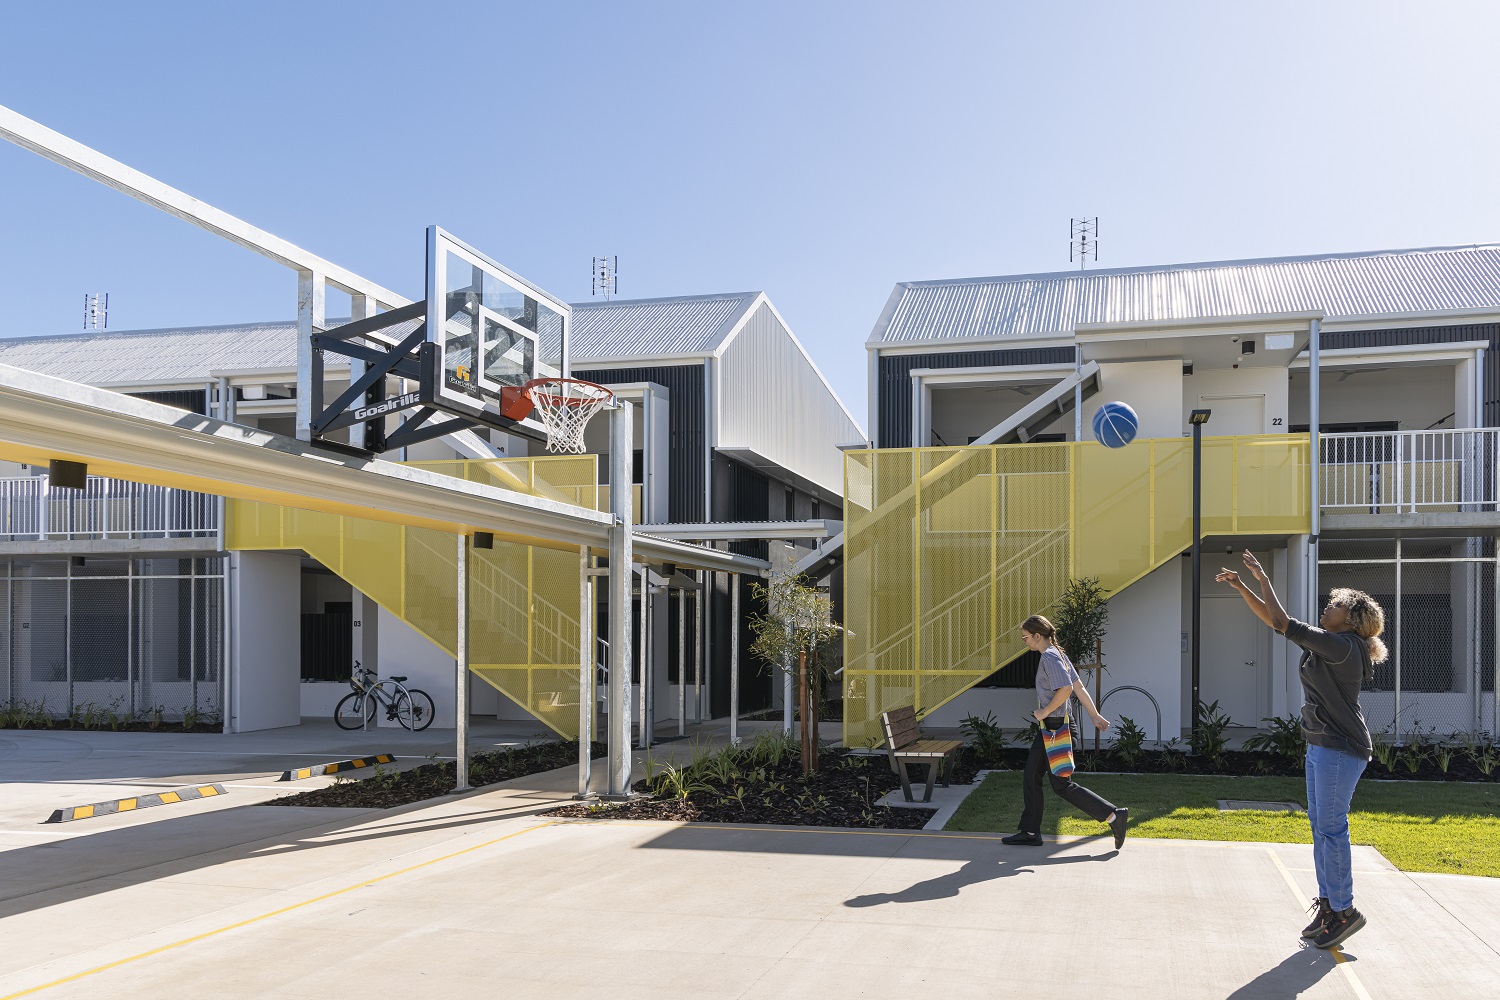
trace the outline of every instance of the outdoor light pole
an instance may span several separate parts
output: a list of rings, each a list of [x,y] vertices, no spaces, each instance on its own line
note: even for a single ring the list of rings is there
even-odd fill
[[[1192,564],[1190,637],[1191,665],[1191,699],[1192,711],[1191,732],[1196,734],[1199,725],[1200,677],[1201,563],[1202,553],[1201,482],[1201,433],[1211,414],[1210,409],[1194,409],[1190,416],[1193,438],[1192,465]]]

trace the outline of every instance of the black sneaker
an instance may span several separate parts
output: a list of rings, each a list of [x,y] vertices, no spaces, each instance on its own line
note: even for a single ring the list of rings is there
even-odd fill
[[[1302,930],[1302,937],[1306,939],[1315,938],[1323,929],[1332,911],[1327,899],[1323,897],[1316,897],[1309,909],[1315,911],[1313,921]]]
[[[1040,835],[1033,833],[1018,832],[1000,839],[1002,843],[1012,846],[1042,846],[1044,842]]]
[[[1129,811],[1128,807],[1117,807],[1114,818],[1109,824],[1114,836],[1114,842],[1116,850],[1121,849],[1125,840]]]
[[[1320,948],[1327,949],[1337,946],[1365,926],[1366,922],[1365,916],[1353,907],[1341,911],[1331,912],[1321,932],[1313,938],[1313,944]]]

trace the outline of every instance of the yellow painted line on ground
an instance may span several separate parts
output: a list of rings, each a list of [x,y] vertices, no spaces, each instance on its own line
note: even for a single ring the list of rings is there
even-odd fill
[[[303,908],[372,885],[494,845],[536,830],[558,825],[553,821],[528,828],[352,885],[309,899],[111,962],[65,977],[0,997],[0,1000],[15,1000],[58,986],[77,981],[187,945]]]
[[[1352,965],[1339,947],[1336,946],[1328,950],[1334,957],[1337,967],[1342,970],[1351,989],[1359,1000],[1373,1000],[1358,977]],[[1290,872],[1273,848],[1267,848],[1267,852],[1294,896],[1300,902],[1304,894],[1293,878]]]

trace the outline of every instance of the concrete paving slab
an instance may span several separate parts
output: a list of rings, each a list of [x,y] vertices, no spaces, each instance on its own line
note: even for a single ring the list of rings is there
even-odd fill
[[[1099,972],[1099,988],[1127,1000],[1151,997],[1431,997],[1456,991],[1481,996],[1500,990],[1500,960],[1487,940],[1500,907],[1500,880],[1404,875],[1369,847],[1355,849],[1357,898],[1372,922],[1347,948],[1348,961],[1304,947],[1298,935],[1311,889],[1311,848],[1291,845],[1132,840],[1118,853],[1107,838],[1058,838],[1037,849],[1007,848],[993,835],[544,820],[528,813],[569,797],[575,775],[564,769],[468,795],[384,812],[330,817],[328,811],[259,806],[194,819],[230,827],[259,814],[295,814],[303,828],[269,830],[259,839],[225,846],[209,837],[160,839],[181,846],[180,856],[112,875],[100,855],[81,857],[80,882],[28,897],[0,914],[0,939],[14,960],[0,960],[0,997],[55,982],[35,996],[160,997],[163,988],[234,998],[344,995],[560,997],[798,997],[924,995],[947,997],[1025,996]],[[1071,930],[1071,964],[1061,966],[1054,928],[1059,920]],[[103,835],[31,852],[113,848]]]
[[[1443,874],[1412,873],[1404,876],[1423,891],[1455,919],[1477,937],[1500,950],[1500,895],[1494,887],[1500,879],[1479,879],[1471,877]]]

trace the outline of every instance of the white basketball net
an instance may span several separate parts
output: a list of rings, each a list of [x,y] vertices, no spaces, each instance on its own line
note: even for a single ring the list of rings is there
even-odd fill
[[[536,385],[527,390],[536,414],[548,431],[546,447],[549,452],[582,454],[585,450],[584,433],[589,420],[600,410],[612,405],[615,396],[608,390],[584,381],[565,379],[558,379]]]

